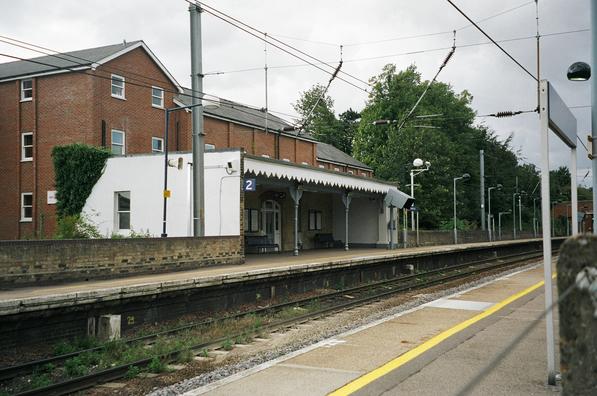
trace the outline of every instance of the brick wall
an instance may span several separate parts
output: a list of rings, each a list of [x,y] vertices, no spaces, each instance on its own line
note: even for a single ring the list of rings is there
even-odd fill
[[[69,281],[120,277],[136,274],[167,272],[193,269],[210,265],[239,264],[244,262],[241,237],[212,237],[194,238],[188,237],[166,238],[111,239],[40,241],[0,241],[0,287],[5,286],[12,287],[31,284],[39,285]]]

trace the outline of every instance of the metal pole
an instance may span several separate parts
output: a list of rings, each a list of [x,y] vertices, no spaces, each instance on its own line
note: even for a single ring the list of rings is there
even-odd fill
[[[488,188],[488,216],[487,214],[488,220],[488,232],[490,242],[492,240],[491,223],[491,190],[495,187],[492,187]]]
[[[522,234],[522,219],[521,212],[522,214],[521,205],[521,195],[523,194],[519,194],[518,197],[518,205],[519,209],[518,213],[519,217],[519,230]]]
[[[594,76],[590,81],[591,87],[591,118],[592,140],[592,152],[594,156],[591,161],[592,165],[592,181],[593,187],[592,191],[593,195],[593,233],[597,235],[597,215],[594,214],[597,209],[597,126],[597,76]],[[597,5],[595,1],[591,1],[591,31],[592,65],[591,65],[593,73],[597,73],[597,38],[595,37],[597,25]]]
[[[517,193],[514,193],[513,196],[513,208],[512,212],[513,216],[513,239],[515,239],[517,238],[516,229],[516,197]]]
[[[547,311],[546,322],[547,357],[548,375],[548,385],[556,385],[556,372],[554,327],[552,307],[553,301],[552,276],[552,264],[551,241],[550,228],[543,226],[543,233],[544,278],[545,290],[545,307]],[[548,82],[542,79],[541,84],[540,124],[541,146],[541,196],[542,202],[550,202],[549,157],[549,147]],[[549,224],[550,218],[549,208],[545,205],[542,205],[542,224]]]
[[[165,118],[164,141],[164,177],[163,200],[163,224],[161,237],[167,237],[167,203],[168,195],[167,197],[168,169],[168,143],[169,121],[169,116],[170,112],[167,108],[165,111]]]
[[[484,150],[480,150],[480,204],[481,218],[481,222],[482,230],[484,231],[486,230],[485,217],[485,210],[484,206],[485,198],[484,194],[485,192],[485,185],[484,162]]]
[[[411,197],[414,198],[414,173],[412,169],[410,172],[411,192]],[[415,216],[414,212],[411,212],[411,223],[412,231],[415,231]]]
[[[394,223],[394,212],[393,214],[394,207],[392,206],[390,206],[390,220],[389,224],[390,240],[389,248],[392,249],[394,249],[394,241],[393,237],[394,237],[393,233]]]
[[[203,181],[204,171],[204,142],[203,119],[203,107],[199,105],[201,100],[198,98],[203,96],[203,89],[201,27],[201,9],[197,4],[189,6],[190,18],[191,66],[192,90],[193,90],[192,105],[198,105],[192,108],[192,119],[193,135],[192,146],[193,168],[193,214],[194,236],[204,236],[204,185]]]
[[[419,246],[419,211],[417,211],[416,214],[416,245]]]
[[[574,147],[571,151],[571,207],[572,229],[572,235],[578,235],[578,205],[577,182],[577,151]]]
[[[500,212],[498,214],[498,226],[499,236],[499,240],[502,240],[501,220],[502,214],[504,213]]]
[[[408,237],[407,239],[408,233],[408,227],[407,222],[408,224],[408,219],[407,210],[405,209],[403,209],[404,227],[403,231],[404,233],[404,237],[403,235],[404,241],[404,248],[407,248],[408,246]]]
[[[298,248],[298,222],[299,202],[295,200],[294,209],[294,244],[293,255],[297,257],[299,253]]]
[[[456,224],[457,222],[456,201],[456,184],[457,178],[454,178],[453,181],[453,228],[454,244],[457,244],[457,228]]]

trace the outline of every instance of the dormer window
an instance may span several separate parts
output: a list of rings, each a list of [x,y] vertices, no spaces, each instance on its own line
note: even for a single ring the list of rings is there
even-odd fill
[[[125,78],[121,76],[113,74],[111,76],[111,96],[117,98],[121,99],[125,99]]]
[[[32,79],[28,79],[26,80],[21,80],[21,101],[31,101],[33,96],[33,86]]]

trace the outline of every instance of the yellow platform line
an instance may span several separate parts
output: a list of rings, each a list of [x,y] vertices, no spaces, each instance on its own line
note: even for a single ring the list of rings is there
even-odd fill
[[[544,285],[544,281],[540,281],[524,290],[509,297],[487,309],[479,314],[448,329],[416,347],[372,371],[367,373],[347,384],[328,394],[328,396],[344,396],[352,394],[362,388],[383,376],[404,365],[444,341],[448,338],[460,332],[474,324],[504,308],[508,305],[540,288]]]

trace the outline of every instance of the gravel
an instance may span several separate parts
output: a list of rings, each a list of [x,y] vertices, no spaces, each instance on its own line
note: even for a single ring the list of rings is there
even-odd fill
[[[317,326],[303,326],[289,330],[279,336],[262,343],[253,343],[251,348],[235,349],[220,367],[208,372],[161,389],[154,389],[148,396],[163,396],[178,395],[211,383],[296,351],[319,342],[365,325],[416,307],[425,303],[478,286],[506,275],[537,266],[533,263],[528,265],[509,270],[494,273],[490,275],[478,275],[472,280],[459,284],[452,282],[457,285],[446,289],[442,286],[436,286],[426,289],[398,295],[379,302],[356,308],[335,314],[317,321]]]

